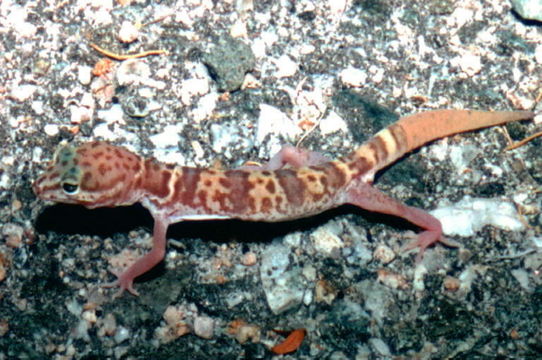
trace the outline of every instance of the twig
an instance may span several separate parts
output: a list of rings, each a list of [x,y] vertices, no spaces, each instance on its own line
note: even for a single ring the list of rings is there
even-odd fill
[[[505,151],[513,150],[522,146],[534,139],[542,136],[542,132],[538,132],[520,141],[510,145],[509,146],[505,148]]]
[[[118,54],[104,49],[93,43],[89,43],[90,46],[101,54],[110,58],[121,61],[131,59],[145,57],[153,55],[158,55],[167,54],[166,50],[151,50],[133,54]]]

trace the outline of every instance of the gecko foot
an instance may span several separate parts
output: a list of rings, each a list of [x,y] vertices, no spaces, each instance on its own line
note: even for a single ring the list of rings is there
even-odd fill
[[[120,297],[125,290],[135,296],[139,296],[139,294],[133,287],[133,278],[126,275],[126,271],[121,273],[117,271],[110,269],[109,271],[117,277],[117,280],[101,285],[102,287],[107,288],[111,288],[120,287],[113,297],[116,298]]]
[[[462,245],[454,240],[448,239],[443,236],[441,231],[435,230],[427,230],[422,232],[416,236],[414,235],[415,239],[409,242],[402,247],[400,251],[405,252],[414,249],[418,247],[419,249],[418,253],[416,257],[416,264],[418,264],[422,261],[425,250],[430,246],[438,242],[439,242],[449,247],[459,247]]]

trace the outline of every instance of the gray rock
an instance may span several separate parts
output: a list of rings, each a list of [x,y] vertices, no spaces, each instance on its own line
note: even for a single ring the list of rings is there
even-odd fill
[[[203,61],[207,67],[211,75],[217,83],[219,91],[234,91],[239,89],[243,83],[245,74],[254,68],[255,64],[255,58],[250,47],[241,41],[230,37],[225,37],[220,39],[217,45],[210,52],[203,54]]]
[[[542,21],[542,0],[511,0],[512,7],[522,18],[532,20]]]

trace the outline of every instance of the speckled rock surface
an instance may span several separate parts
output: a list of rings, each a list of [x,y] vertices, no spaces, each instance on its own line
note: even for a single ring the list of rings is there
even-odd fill
[[[505,229],[493,222],[449,238],[463,245],[459,248],[433,247],[417,265],[414,254],[400,251],[413,227],[395,219],[346,207],[304,220],[274,224],[233,221],[186,222],[170,227],[166,260],[135,283],[142,296],[113,298],[114,290],[98,287],[114,279],[107,269],[149,251],[152,220],[141,206],[90,210],[75,206],[43,204],[30,189],[61,141],[84,142],[101,138],[159,160],[194,166],[239,166],[250,160],[264,162],[288,142],[337,158],[402,116],[430,109],[465,108],[488,110],[529,109],[536,106],[542,71],[542,38],[540,27],[513,14],[509,1],[359,1],[355,0],[249,1],[174,1],[114,0],[0,1],[0,235],[0,359],[272,359],[271,348],[285,338],[272,330],[306,329],[308,334],[298,350],[283,359],[350,359],[403,358],[407,359],[538,358],[542,357],[542,142],[539,138],[514,151],[502,152],[505,146],[540,130],[540,123],[527,122],[460,135],[434,143],[402,159],[377,176],[377,187],[403,202],[426,210],[447,209],[449,215],[467,199],[483,199],[484,204],[506,203],[517,227]],[[224,73],[236,79],[232,88],[217,84],[204,59],[226,37],[243,44],[245,60],[237,73]],[[104,58],[90,44],[122,55],[164,49],[166,54],[122,61]],[[287,287],[289,301],[269,303],[269,295],[281,301]],[[269,259],[280,250],[280,270]]]

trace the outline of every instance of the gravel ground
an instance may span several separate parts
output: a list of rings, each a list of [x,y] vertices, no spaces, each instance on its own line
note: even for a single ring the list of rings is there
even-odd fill
[[[402,116],[426,110],[447,108],[491,110],[533,109],[540,90],[542,36],[539,23],[519,18],[508,1],[388,1],[378,0],[308,1],[192,0],[184,1],[106,0],[0,1],[0,52],[4,63],[0,72],[0,313],[0,359],[270,359],[403,359],[542,358],[542,215],[542,142],[538,139],[516,150],[503,152],[504,147],[537,131],[536,120],[462,135],[438,141],[406,157],[379,175],[377,187],[399,200],[426,210],[438,209],[451,239],[463,244],[459,249],[438,245],[427,252],[422,263],[415,264],[415,254],[400,252],[412,229],[407,223],[346,207],[310,219],[278,224],[243,223],[238,221],[181,223],[170,228],[166,260],[135,284],[141,295],[113,298],[114,291],[98,285],[114,279],[108,270],[148,251],[151,219],[141,206],[92,210],[66,205],[49,206],[36,199],[30,186],[62,141],[77,142],[104,139],[146,156],[186,165],[236,167],[249,160],[264,162],[284,144],[296,144],[334,157],[344,155],[381,128]],[[298,351],[278,357],[270,349],[285,338],[274,330],[303,329],[308,332]],[[120,55],[162,50],[141,58],[115,61],[99,53],[99,47]]]

